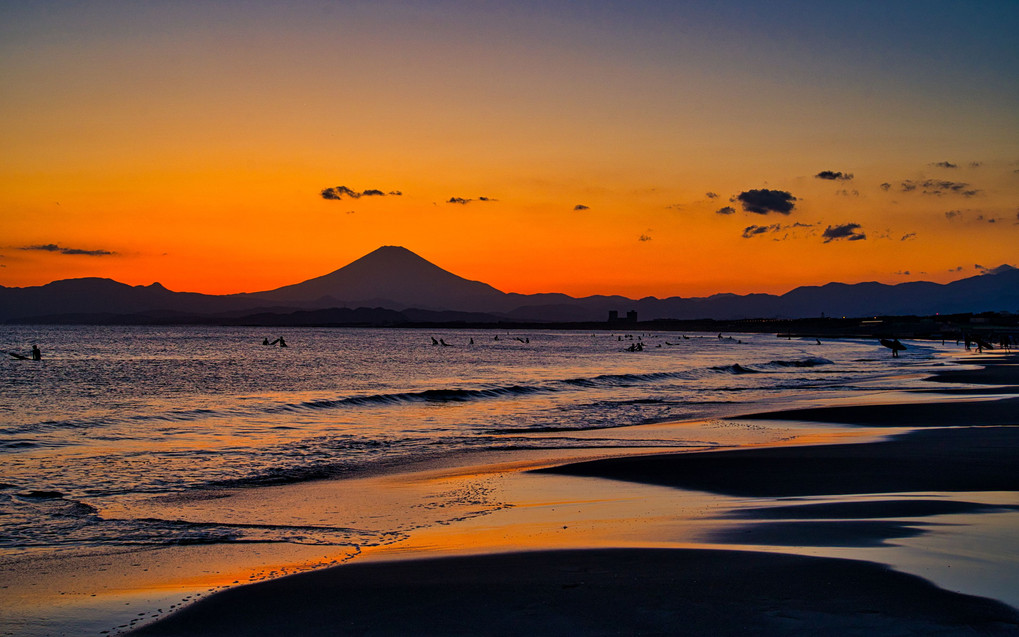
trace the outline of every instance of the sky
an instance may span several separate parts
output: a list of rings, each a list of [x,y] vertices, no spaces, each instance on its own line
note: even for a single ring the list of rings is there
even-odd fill
[[[402,245],[443,268],[508,292],[690,297],[722,293],[777,293],[830,281],[951,282],[1019,259],[1019,2],[564,2],[392,2],[61,2],[0,0],[0,286],[21,287],[86,276],[214,294],[267,290],[329,273],[383,245]]]

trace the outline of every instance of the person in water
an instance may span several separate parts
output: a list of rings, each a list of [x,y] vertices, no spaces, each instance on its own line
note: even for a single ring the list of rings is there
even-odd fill
[[[278,338],[279,346],[282,347],[287,347],[287,344],[282,336]]]
[[[32,360],[38,361],[42,359],[41,351],[37,345],[33,344],[32,348],[31,353]]]
[[[263,346],[269,346],[270,344],[270,343],[267,337],[263,339]]]

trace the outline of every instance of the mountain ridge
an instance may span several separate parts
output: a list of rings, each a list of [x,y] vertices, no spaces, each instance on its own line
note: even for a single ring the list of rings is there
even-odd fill
[[[40,286],[17,288],[0,286],[0,321],[31,321],[35,318],[59,315],[126,315],[164,312],[196,317],[262,311],[271,307],[276,313],[345,308],[372,308],[388,310],[491,315],[493,321],[500,319],[536,322],[587,322],[607,320],[609,310],[636,311],[641,319],[725,320],[887,315],[931,315],[942,313],[1019,312],[1019,269],[1005,265],[983,274],[943,284],[921,281],[887,284],[872,281],[853,284],[837,282],[798,287],[781,295],[720,293],[705,297],[645,297],[641,299],[600,295],[577,298],[560,293],[523,294],[503,292],[488,284],[460,277],[399,246],[382,246],[345,266],[323,276],[261,292],[227,295],[174,292],[157,282],[146,286],[131,286],[108,278],[92,277],[59,280]]]

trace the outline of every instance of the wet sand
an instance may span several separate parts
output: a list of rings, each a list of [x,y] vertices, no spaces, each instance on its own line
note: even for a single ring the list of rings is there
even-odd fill
[[[605,458],[541,468],[527,474],[503,473],[509,482],[524,484],[573,484],[590,494],[587,502],[555,492],[556,502],[519,502],[493,514],[441,527],[449,534],[365,556],[342,566],[225,590],[134,632],[139,635],[398,634],[729,634],[752,635],[807,634],[1019,634],[1019,611],[1001,602],[944,590],[922,579],[871,562],[768,552],[787,547],[871,547],[908,542],[929,531],[917,519],[976,520],[1017,514],[1019,479],[1019,415],[1014,399],[961,401],[948,383],[983,383],[1006,393],[1019,384],[1013,357],[980,357],[987,369],[940,374],[947,390],[944,402],[819,408],[755,415],[744,420],[793,420],[846,423],[859,427],[913,426],[918,429],[874,441]],[[582,509],[615,499],[606,516],[620,515],[619,502],[628,502],[630,518],[621,525],[582,516]],[[654,510],[671,496],[697,510],[686,519],[663,524]],[[549,521],[568,514],[562,533],[578,533],[557,544]],[[584,524],[618,533],[584,533]],[[1000,569],[1008,570],[1017,555],[1008,555]],[[1014,535],[1014,517],[1008,517],[1006,534]],[[758,550],[717,550],[725,544]],[[526,515],[545,511],[540,524]],[[454,557],[412,559],[444,554]],[[490,538],[503,534],[503,545]],[[696,526],[713,517],[715,524]]]

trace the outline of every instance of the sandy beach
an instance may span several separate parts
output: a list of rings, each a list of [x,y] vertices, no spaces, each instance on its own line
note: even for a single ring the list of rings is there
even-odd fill
[[[966,527],[981,519],[1017,515],[1019,478],[1014,459],[1019,448],[1017,397],[960,401],[953,391],[944,401],[816,408],[755,415],[745,418],[845,423],[860,427],[915,427],[874,440],[743,449],[604,458],[560,464],[541,461],[491,469],[490,476],[531,485],[516,494],[537,490],[559,502],[517,502],[496,513],[438,526],[439,531],[365,553],[350,564],[224,590],[132,632],[137,635],[402,634],[755,634],[1019,634],[1019,610],[1001,601],[954,591],[874,561],[834,557],[842,547],[854,558],[869,546],[891,551],[945,523]],[[1014,357],[974,358],[984,369],[951,371],[937,378],[949,389],[960,383],[980,383],[973,395],[1011,392],[1019,379]],[[579,501],[549,485],[563,479],[584,481],[591,491],[589,503],[617,501],[607,508],[619,518],[592,524],[592,518],[564,512]],[[660,512],[620,509],[618,502],[668,503],[680,519],[683,505],[699,509],[684,532],[662,521]],[[562,536],[552,530],[557,514],[564,520]]]
[[[634,441],[628,448],[521,449],[467,454],[375,474],[254,489],[211,491],[200,497],[140,499],[100,512],[106,518],[187,520],[189,524],[272,525],[293,534],[294,542],[212,544],[113,550],[2,565],[4,617],[33,634],[241,635],[406,634],[464,635],[689,634],[783,635],[788,634],[1019,634],[1019,477],[1014,460],[1019,450],[1017,358],[983,355],[963,360],[914,390],[877,392],[854,400],[726,418],[615,428],[612,435]],[[650,443],[667,438],[716,441],[703,447],[657,448]]]

